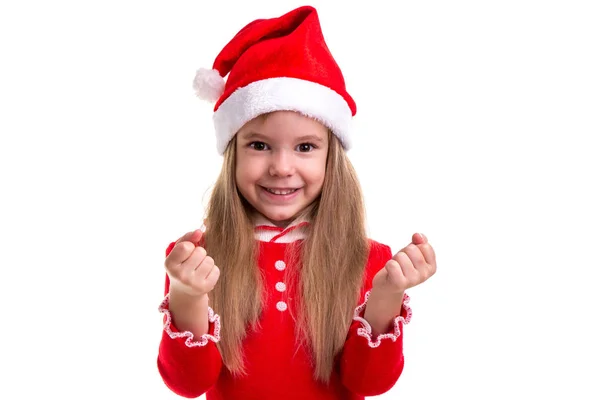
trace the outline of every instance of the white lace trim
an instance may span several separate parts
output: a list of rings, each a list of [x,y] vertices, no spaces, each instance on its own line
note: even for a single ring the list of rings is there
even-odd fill
[[[267,229],[261,229],[261,226],[272,227],[276,227],[276,225],[274,224],[261,214],[257,213],[253,215],[253,219],[255,227],[255,239],[264,242],[271,242],[277,235],[277,239],[274,240],[275,243],[291,243],[300,240],[306,239],[308,230],[307,226],[301,226],[294,228],[296,226],[310,221],[304,217],[299,217],[290,223],[286,228],[279,231]]]
[[[357,335],[364,337],[368,340],[368,344],[371,348],[375,348],[379,346],[382,340],[387,339],[391,339],[394,343],[401,334],[400,327],[400,323],[407,324],[409,323],[412,316],[412,311],[409,305],[410,298],[405,292],[402,306],[406,313],[406,318],[400,315],[394,318],[394,333],[379,334],[373,341],[372,333],[372,329],[369,323],[363,318],[360,315],[366,307],[367,302],[371,291],[368,291],[365,295],[364,302],[355,309],[353,320],[361,323],[362,327],[358,328]]]
[[[171,339],[182,338],[186,338],[185,343],[187,347],[199,347],[206,346],[210,340],[216,343],[220,341],[220,319],[219,315],[215,313],[211,307],[208,307],[209,319],[209,323],[215,323],[214,331],[214,335],[208,334],[209,333],[203,335],[195,341],[193,333],[189,331],[177,332],[173,332],[171,329],[171,323],[172,321],[171,314],[168,308],[169,302],[169,294],[167,294],[159,306],[159,312],[165,314],[166,318],[164,325],[164,329]]]
[[[286,243],[292,243],[296,241],[306,239],[307,235],[307,227],[301,227],[288,231],[280,232],[257,228],[255,232],[255,239],[259,241],[265,242]],[[279,237],[273,241],[273,240],[277,236]]]

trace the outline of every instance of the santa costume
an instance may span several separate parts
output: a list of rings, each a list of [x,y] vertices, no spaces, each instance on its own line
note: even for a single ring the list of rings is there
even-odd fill
[[[286,270],[297,271],[300,267],[287,257],[289,247],[301,246],[310,228],[310,221],[297,220],[285,228],[280,228],[264,218],[255,217],[255,237],[260,246],[258,264],[264,277],[265,300],[258,331],[249,331],[243,342],[243,351],[247,375],[241,376],[233,375],[224,365],[217,345],[221,331],[228,328],[221,325],[220,317],[209,308],[209,333],[195,338],[192,333],[179,331],[173,322],[169,310],[169,281],[167,276],[164,299],[158,309],[164,314],[164,328],[159,347],[158,368],[164,382],[173,392],[183,397],[194,398],[206,393],[207,400],[287,399],[336,400],[356,400],[386,392],[396,383],[404,367],[402,340],[403,324],[409,323],[411,312],[406,294],[401,309],[386,333],[375,336],[363,315],[374,275],[393,257],[389,246],[369,239],[369,253],[360,296],[343,349],[336,357],[330,383],[324,384],[314,380],[311,349],[297,346],[296,334],[295,283],[286,281]],[[222,154],[230,140],[245,123],[262,114],[280,110],[296,111],[320,121],[336,135],[346,150],[351,147],[350,124],[357,107],[346,90],[343,75],[325,43],[316,10],[306,5],[276,18],[255,20],[242,29],[221,51],[210,70],[199,69],[194,84],[197,94],[204,99],[215,101],[214,120],[218,152]],[[174,241],[166,249],[167,256],[174,247]]]

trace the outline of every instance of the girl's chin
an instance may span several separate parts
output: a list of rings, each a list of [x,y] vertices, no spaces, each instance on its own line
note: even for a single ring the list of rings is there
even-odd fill
[[[260,207],[254,207],[255,212],[257,212],[276,226],[285,228],[292,222],[299,217],[310,210],[313,207],[314,203],[312,203],[303,207],[297,205],[284,207],[274,207],[271,205],[256,204]]]

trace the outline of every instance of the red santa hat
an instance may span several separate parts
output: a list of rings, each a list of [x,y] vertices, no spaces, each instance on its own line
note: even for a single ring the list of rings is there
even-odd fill
[[[333,132],[346,150],[351,147],[350,128],[352,118],[356,113],[356,104],[346,90],[344,76],[325,43],[316,9],[309,6],[303,6],[276,18],[255,20],[239,31],[217,56],[211,69],[199,69],[194,80],[194,89],[200,98],[216,103],[213,118],[217,140],[217,151],[222,155],[231,139],[245,123],[262,114],[280,110],[295,111],[319,121]],[[228,74],[227,81],[223,78]]]

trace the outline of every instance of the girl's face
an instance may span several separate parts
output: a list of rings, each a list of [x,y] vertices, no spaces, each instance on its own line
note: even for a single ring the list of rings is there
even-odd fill
[[[328,147],[328,131],[325,126],[314,120],[292,111],[277,111],[267,115],[258,117],[244,125],[237,134],[236,165],[236,182],[238,189],[247,201],[261,214],[278,226],[284,227],[317,198],[321,192],[324,180]]]

